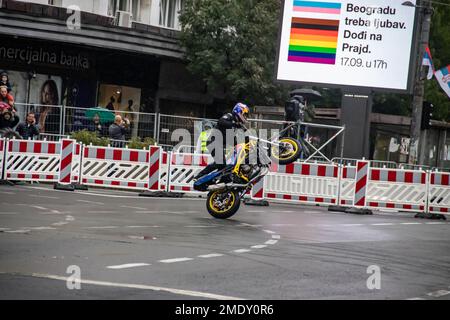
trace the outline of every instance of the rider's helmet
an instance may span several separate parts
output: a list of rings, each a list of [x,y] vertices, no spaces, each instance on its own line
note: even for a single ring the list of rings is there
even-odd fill
[[[232,111],[232,113],[238,121],[243,122],[241,123],[246,123],[248,122],[248,118],[250,111],[248,106],[242,103],[237,103],[234,107]]]

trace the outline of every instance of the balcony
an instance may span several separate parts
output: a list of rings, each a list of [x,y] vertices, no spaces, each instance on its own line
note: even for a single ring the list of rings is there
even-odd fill
[[[0,8],[0,34],[18,37],[23,37],[85,45],[103,48],[182,59],[183,51],[178,43],[179,31],[172,29],[131,20],[128,26],[119,26],[117,17],[121,14],[112,17],[109,13],[126,12],[121,10],[111,11],[111,7],[105,6],[104,0],[96,1],[89,0],[83,1],[70,0],[71,3],[85,4],[79,8],[85,11],[80,11],[80,29],[69,29],[67,22],[71,14],[64,5],[65,0],[58,1],[63,6],[47,5],[48,0],[20,1],[2,0]],[[139,17],[151,16],[149,12],[139,12]],[[96,6],[86,6],[88,2],[96,3]],[[117,6],[113,9],[127,9]],[[160,4],[159,0],[151,0],[156,2]],[[49,0],[55,3],[57,0]],[[106,1],[108,3],[115,1]]]

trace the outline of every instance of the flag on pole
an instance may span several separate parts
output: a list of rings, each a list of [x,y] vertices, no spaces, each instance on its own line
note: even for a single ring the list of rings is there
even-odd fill
[[[432,79],[434,72],[434,67],[433,65],[431,53],[429,47],[427,46],[425,50],[425,51],[422,63],[423,66],[428,66],[428,71],[427,78],[428,80]]]
[[[435,76],[438,82],[444,91],[445,91],[449,98],[450,98],[450,65],[447,66],[435,72]]]

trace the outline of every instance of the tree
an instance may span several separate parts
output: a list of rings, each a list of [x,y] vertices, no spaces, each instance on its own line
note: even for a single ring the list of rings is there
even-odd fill
[[[180,18],[182,26],[181,41],[186,50],[186,58],[188,62],[188,68],[191,72],[201,76],[211,90],[222,90],[227,101],[234,101],[241,100],[251,104],[257,104],[272,105],[284,101],[287,95],[288,88],[275,82],[275,65],[279,22],[281,6],[279,0],[186,0]]]

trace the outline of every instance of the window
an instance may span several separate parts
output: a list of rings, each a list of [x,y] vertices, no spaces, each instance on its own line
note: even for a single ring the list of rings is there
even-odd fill
[[[170,28],[179,28],[178,15],[182,7],[182,0],[161,0],[160,3],[160,11],[159,24],[162,26]]]

